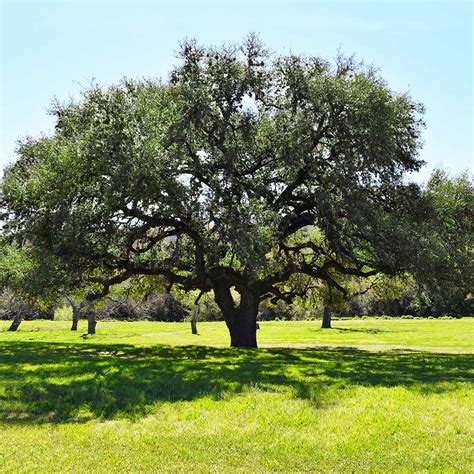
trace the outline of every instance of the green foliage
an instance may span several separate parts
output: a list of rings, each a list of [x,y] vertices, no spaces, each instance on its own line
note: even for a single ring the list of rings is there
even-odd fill
[[[1,238],[0,243],[0,286],[2,289],[9,286],[15,288],[21,286],[32,266],[32,262],[24,252],[17,246],[8,243],[5,239]]]
[[[21,247],[15,243],[10,243],[4,238],[0,236],[0,319],[12,319],[19,318],[26,319],[43,318],[52,319],[54,315],[52,307],[57,300],[58,296],[54,289],[54,285],[57,276],[54,269],[45,261],[40,261],[30,247]],[[49,287],[52,282],[53,287]]]
[[[415,279],[420,288],[420,293],[424,300],[423,304],[433,313],[469,314],[473,307],[472,302],[474,283],[474,180],[467,173],[453,178],[438,170],[433,173],[424,190],[425,199],[429,202],[433,218],[425,224],[427,228],[423,235],[427,242],[421,242],[420,248],[426,250],[419,255],[414,255],[415,259],[420,258],[419,266],[414,272]]]
[[[321,280],[342,292],[338,275],[367,276],[381,270],[389,274],[410,269],[418,222],[424,214],[418,186],[404,184],[404,173],[420,169],[421,161],[417,159],[424,108],[404,94],[393,93],[375,71],[342,56],[332,63],[316,58],[271,55],[253,34],[241,44],[208,49],[187,41],[180,49],[180,62],[167,82],[126,80],[105,89],[93,84],[80,101],[54,105],[51,112],[57,122],[52,136],[25,140],[18,150],[18,160],[6,170],[3,186],[4,204],[9,211],[7,231],[60,260],[66,279],[77,279],[77,286],[90,286],[90,298],[104,296],[113,285],[139,275],[155,275],[186,290],[212,291],[231,329],[250,312],[255,319],[258,302],[267,298],[292,299],[299,291],[301,276]],[[231,288],[245,296],[240,307],[231,296]],[[320,236],[317,245],[310,236],[313,232]]]

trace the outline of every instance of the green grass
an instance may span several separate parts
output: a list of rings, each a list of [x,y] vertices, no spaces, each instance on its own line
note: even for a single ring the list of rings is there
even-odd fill
[[[0,321],[0,472],[152,472],[161,471],[226,472],[315,471],[356,472],[472,472],[472,420],[474,401],[472,392],[474,319],[457,320],[376,320],[334,321],[334,330],[320,330],[317,322],[262,322],[259,338],[262,350],[238,350],[227,348],[228,336],[223,323],[199,323],[200,336],[191,336],[188,324],[100,322],[96,336],[69,332],[69,322],[24,321],[17,333],[4,332],[9,322]]]

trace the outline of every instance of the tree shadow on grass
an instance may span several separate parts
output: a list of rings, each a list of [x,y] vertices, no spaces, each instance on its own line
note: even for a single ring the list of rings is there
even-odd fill
[[[241,350],[200,346],[167,346],[139,347],[123,344],[72,344],[25,342],[0,342],[0,421],[20,423],[54,422],[59,423],[85,421],[89,419],[138,418],[154,411],[157,402],[191,401],[208,396],[217,400],[240,393],[257,385],[261,390],[287,392],[293,397],[310,400],[319,406],[316,398],[323,397],[327,389],[354,386],[384,387],[401,386],[424,393],[433,393],[449,391],[470,380],[473,358],[464,354],[441,354],[400,351],[372,352],[347,348],[275,349]]]

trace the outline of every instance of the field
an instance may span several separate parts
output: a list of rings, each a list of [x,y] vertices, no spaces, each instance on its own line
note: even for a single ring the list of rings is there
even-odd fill
[[[319,322],[261,322],[258,350],[227,349],[228,337],[224,323],[199,323],[200,335],[192,336],[187,323],[100,322],[96,336],[86,336],[81,330],[71,334],[68,321],[24,321],[16,333],[5,332],[9,322],[0,320],[0,472],[133,472],[142,471],[244,472],[297,471],[374,472],[472,472],[473,408],[474,318],[456,320],[374,320],[334,321],[335,330],[319,330]]]

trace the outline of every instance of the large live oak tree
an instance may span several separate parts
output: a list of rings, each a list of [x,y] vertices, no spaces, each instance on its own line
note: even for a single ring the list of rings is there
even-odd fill
[[[206,49],[191,41],[182,44],[179,63],[167,81],[123,81],[119,85],[105,88],[92,85],[79,101],[54,105],[52,112],[56,119],[55,134],[38,139],[26,139],[19,148],[17,161],[6,170],[3,189],[8,216],[6,230],[64,260],[65,266],[94,288],[89,300],[105,295],[111,286],[135,275],[161,275],[172,285],[214,293],[230,332],[232,346],[255,347],[258,304],[265,298],[292,298],[291,280],[303,277],[320,279],[340,290],[337,275],[367,276],[382,271],[388,274],[411,269],[416,226],[423,213],[418,186],[404,183],[404,173],[418,170],[422,163],[417,157],[420,139],[422,107],[406,95],[392,92],[375,71],[347,58],[339,58],[333,63],[317,58],[290,55],[277,57],[268,53],[255,36],[251,35],[241,45]],[[311,239],[314,228],[322,238]]]

